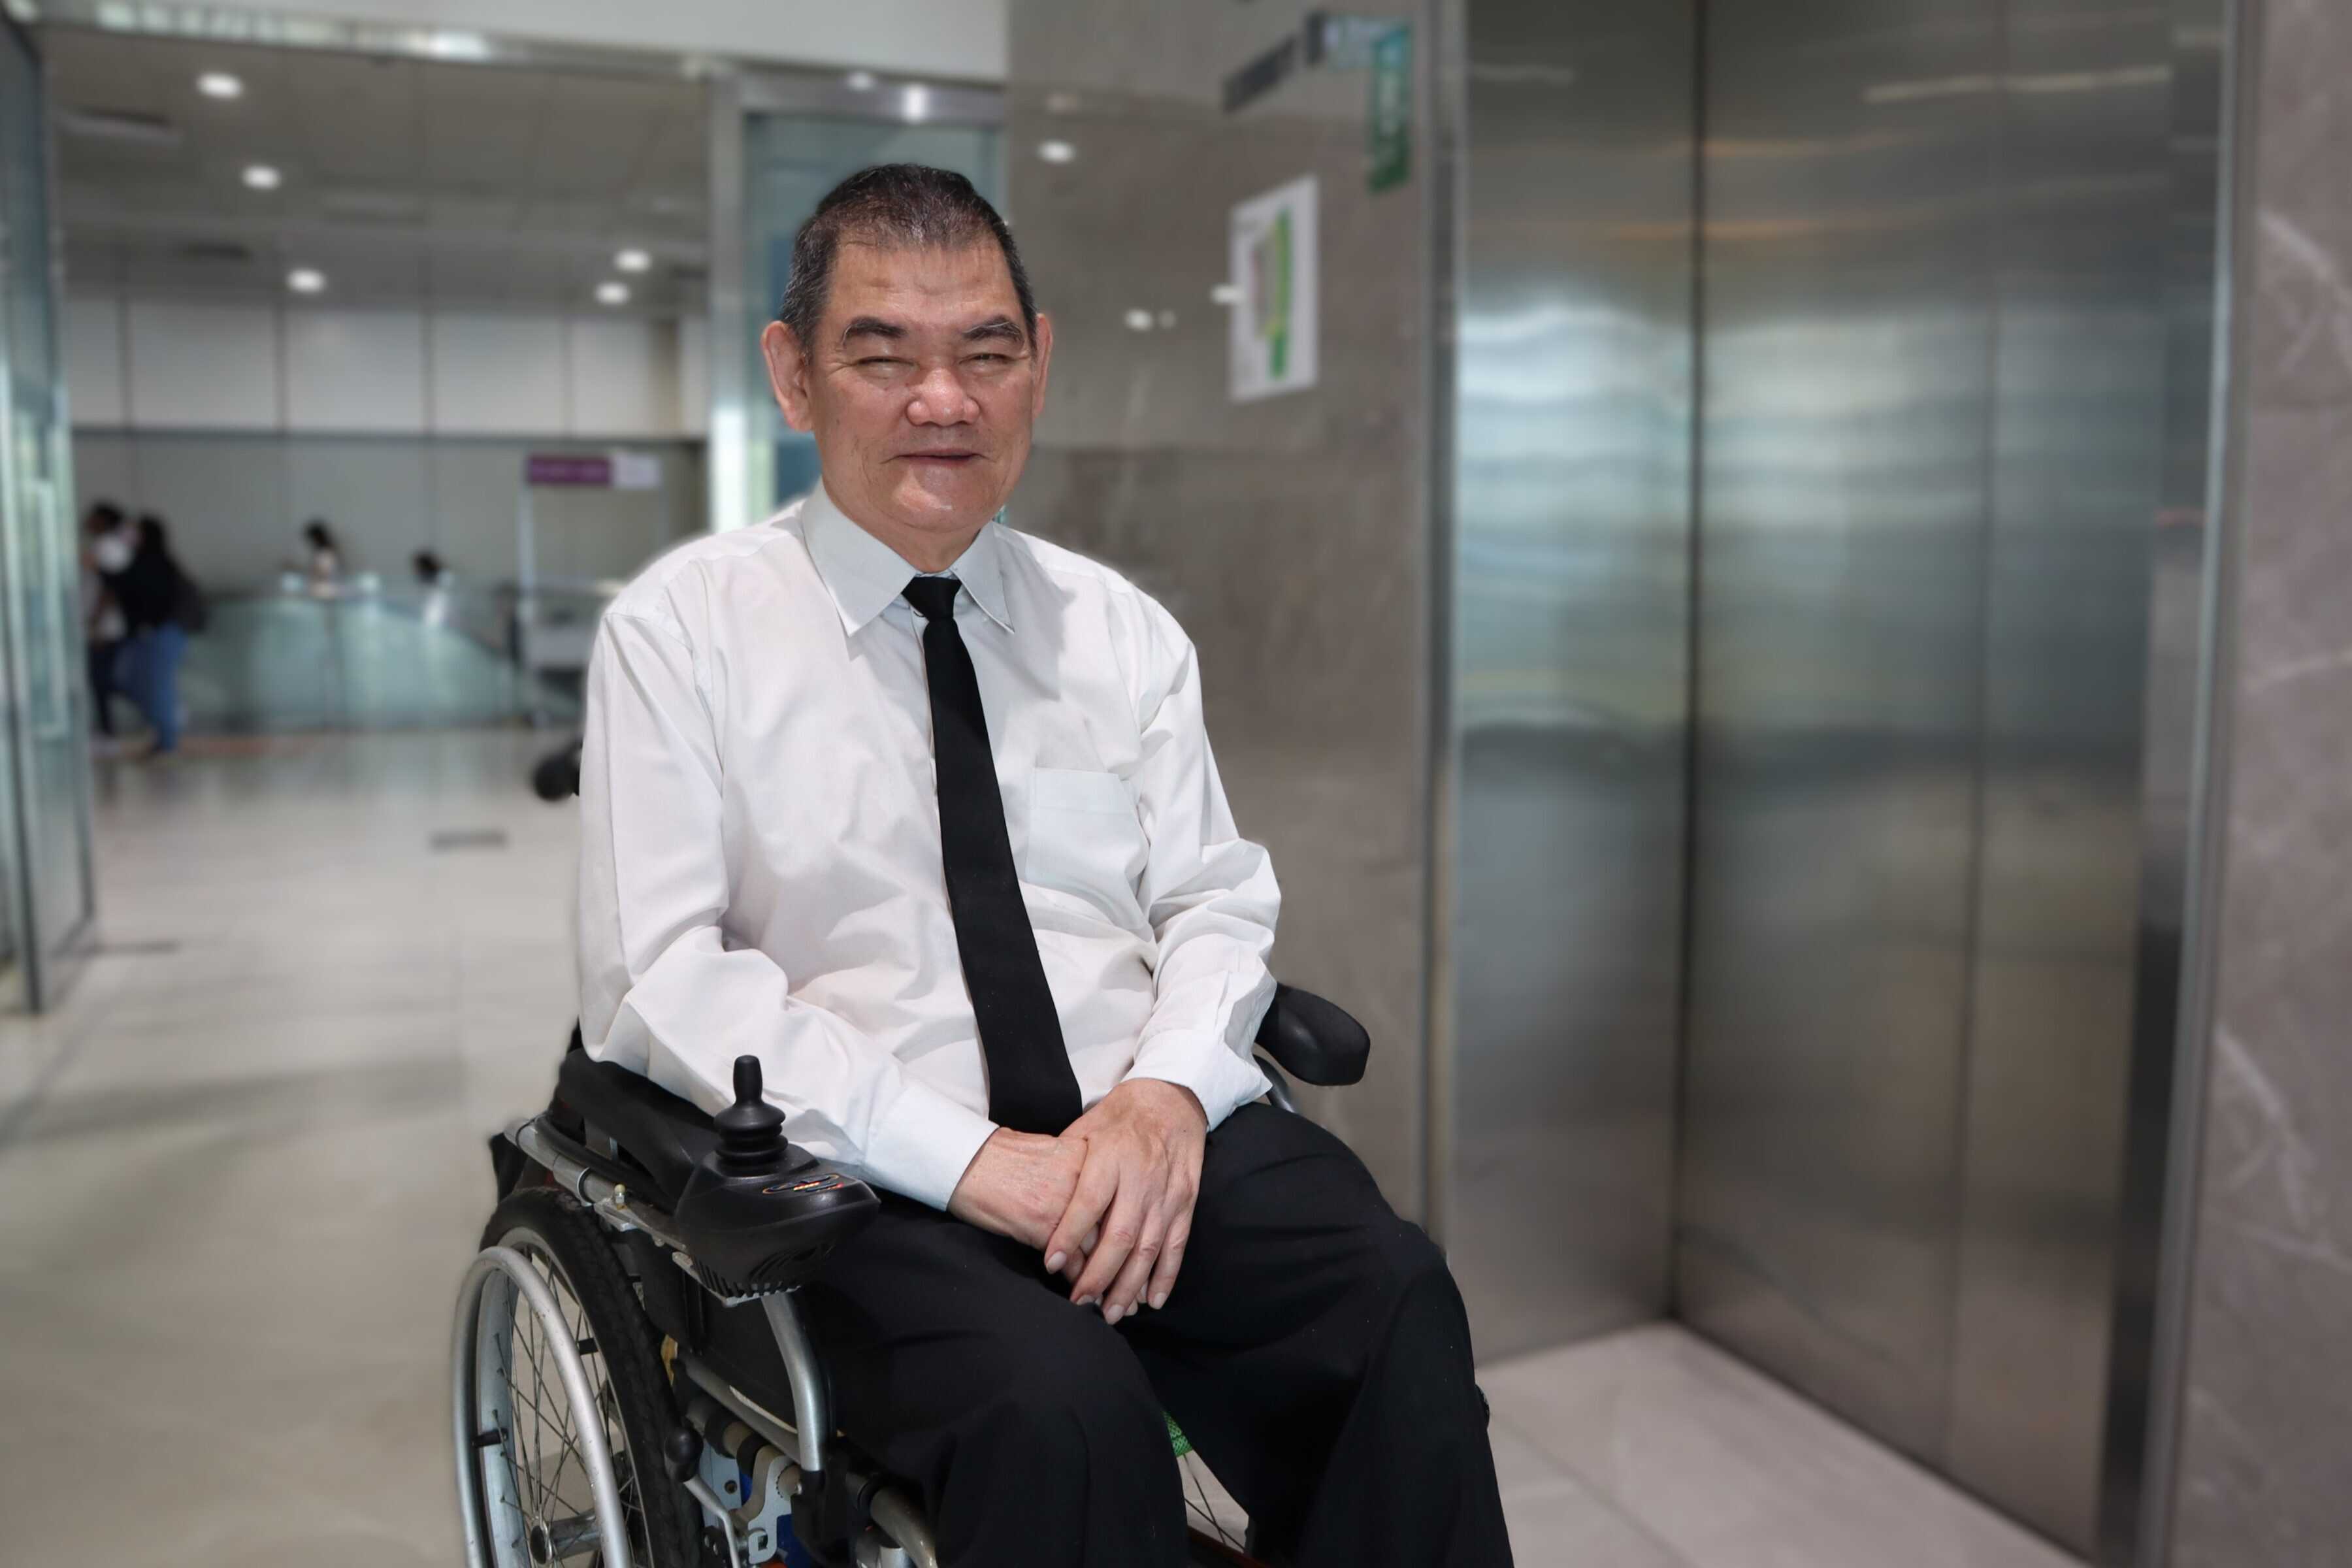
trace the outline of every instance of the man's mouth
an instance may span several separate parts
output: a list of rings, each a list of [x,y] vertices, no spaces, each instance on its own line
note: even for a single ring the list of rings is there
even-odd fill
[[[969,449],[950,448],[912,452],[901,455],[904,460],[919,463],[929,463],[952,466],[977,461],[981,454]]]

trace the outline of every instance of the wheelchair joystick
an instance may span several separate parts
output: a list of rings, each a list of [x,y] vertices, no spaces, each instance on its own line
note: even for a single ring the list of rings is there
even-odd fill
[[[730,1176],[760,1175],[783,1169],[793,1152],[783,1134],[784,1113],[764,1099],[763,1073],[758,1058],[747,1054],[737,1057],[732,1069],[736,1101],[713,1118],[720,1140],[716,1157],[720,1169]]]
[[[761,1066],[756,1058],[744,1054],[734,1062],[735,1101],[711,1119],[718,1142],[698,1161],[675,1206],[674,1224],[704,1282],[725,1295],[742,1297],[793,1288],[812,1275],[832,1248],[865,1225],[880,1205],[867,1184],[821,1163],[808,1151],[793,1147],[783,1135],[783,1112],[765,1099]]]

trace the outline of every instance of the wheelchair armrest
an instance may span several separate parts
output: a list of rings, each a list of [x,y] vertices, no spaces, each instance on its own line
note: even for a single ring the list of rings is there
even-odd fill
[[[878,1197],[866,1183],[822,1163],[783,1138],[783,1113],[765,1099],[759,1058],[745,1054],[735,1062],[736,1102],[712,1119],[718,1142],[698,1161],[671,1214],[672,1224],[706,1286],[728,1295],[747,1296],[792,1288],[812,1276],[835,1247],[862,1229],[878,1210]]]
[[[1303,1083],[1320,1086],[1343,1086],[1360,1082],[1366,1069],[1370,1046],[1369,1035],[1360,1024],[1338,1005],[1316,994],[1286,984],[1278,984],[1255,1041],[1286,1074]]]

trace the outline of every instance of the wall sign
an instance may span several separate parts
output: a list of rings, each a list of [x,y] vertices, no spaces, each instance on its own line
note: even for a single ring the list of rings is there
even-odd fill
[[[558,488],[592,488],[626,489],[656,489],[661,488],[661,466],[656,454],[615,449],[606,454],[535,453],[526,455],[525,476],[526,487]]]
[[[1318,181],[1310,175],[1235,205],[1231,216],[1231,397],[1239,403],[1314,387],[1318,378],[1318,321],[1317,223]]]
[[[1412,37],[1410,26],[1399,26],[1386,32],[1371,45],[1370,65],[1368,182],[1370,190],[1376,194],[1404,184],[1411,172]]]

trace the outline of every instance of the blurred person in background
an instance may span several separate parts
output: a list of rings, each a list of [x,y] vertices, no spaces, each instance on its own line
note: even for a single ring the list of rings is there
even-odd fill
[[[160,518],[148,513],[138,520],[136,547],[126,567],[107,581],[127,623],[129,637],[123,651],[120,677],[123,689],[145,716],[155,735],[149,755],[168,755],[177,751],[180,733],[180,706],[177,678],[189,631],[202,626],[202,597],[169,548],[167,530]]]
[[[102,753],[110,754],[117,740],[111,701],[117,691],[117,671],[129,626],[107,581],[129,566],[135,549],[135,533],[121,508],[109,500],[93,503],[85,515],[80,566],[81,603],[83,606],[87,672],[93,719]]]
[[[334,536],[323,520],[314,519],[306,523],[302,532],[306,552],[301,570],[309,591],[314,597],[333,597],[339,591],[343,572],[341,556]]]
[[[449,618],[454,575],[434,551],[428,549],[416,552],[412,559],[412,566],[420,594],[420,619],[427,626],[436,626],[446,624]]]

